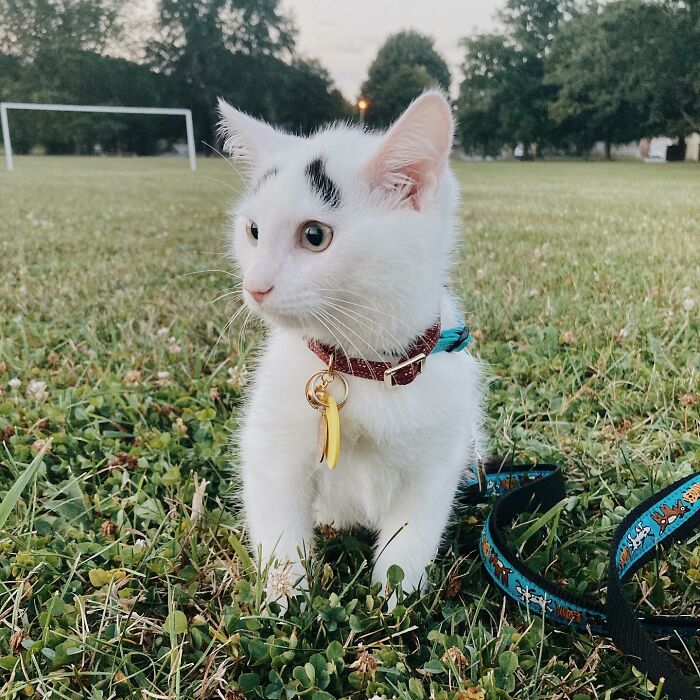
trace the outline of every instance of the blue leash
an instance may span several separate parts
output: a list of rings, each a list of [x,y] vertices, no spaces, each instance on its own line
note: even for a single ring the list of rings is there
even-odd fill
[[[661,549],[688,536],[700,523],[700,474],[691,475],[672,484],[633,509],[616,529],[610,549],[610,563],[605,606],[589,598],[575,595],[549,581],[528,566],[507,543],[502,530],[524,512],[548,511],[565,497],[564,477],[559,467],[545,464],[532,466],[518,465],[490,465],[483,471],[470,466],[459,500],[468,505],[486,502],[492,496],[499,496],[484,524],[479,545],[480,554],[487,573],[509,598],[529,608],[533,613],[554,623],[609,636],[623,653],[634,659],[634,665],[657,683],[664,678],[663,690],[671,700],[700,700],[700,694],[667,654],[654,643],[653,638],[678,635],[684,637],[700,635],[700,618],[691,616],[642,615],[635,611],[623,592],[623,584]]]
[[[575,595],[551,582],[529,567],[507,543],[503,529],[523,513],[549,510],[565,497],[565,482],[559,466],[546,464],[532,466],[491,464],[483,470],[475,466],[468,469],[460,496],[460,502],[471,506],[498,497],[483,526],[479,546],[480,555],[488,575],[510,599],[527,607],[535,614],[557,624],[609,636],[622,652],[634,660],[634,665],[657,683],[664,679],[663,690],[671,700],[700,700],[700,693],[669,656],[654,643],[654,638],[674,636],[686,637],[700,635],[700,618],[692,616],[641,615],[637,613],[624,594],[623,585],[660,550],[688,536],[700,523],[700,474],[691,475],[672,484],[633,509],[617,528],[611,544],[606,603]],[[443,331],[432,353],[462,351],[473,340],[466,325]]]
[[[461,326],[442,331],[436,345],[431,352],[431,354],[439,352],[457,352],[465,349],[472,342],[472,337],[468,326]]]

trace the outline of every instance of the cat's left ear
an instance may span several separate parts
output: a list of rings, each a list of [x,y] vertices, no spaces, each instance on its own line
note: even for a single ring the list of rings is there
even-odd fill
[[[217,101],[220,118],[218,131],[220,136],[224,139],[224,150],[235,158],[242,159],[254,165],[261,160],[291,146],[296,142],[298,137],[279,131],[267,123],[250,116],[232,106],[221,98]]]
[[[420,209],[437,185],[445,170],[451,149],[455,126],[449,102],[442,92],[435,90],[424,93],[413,102],[387,132],[379,149],[365,169],[365,175],[371,186],[382,188],[401,202],[409,202],[415,209]]]

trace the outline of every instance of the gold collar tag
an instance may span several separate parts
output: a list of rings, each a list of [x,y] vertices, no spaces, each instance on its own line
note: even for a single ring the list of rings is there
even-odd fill
[[[327,464],[330,469],[335,468],[338,462],[340,447],[340,427],[339,410],[347,400],[348,394],[348,383],[344,376],[333,371],[333,356],[331,356],[327,368],[312,375],[307,381],[305,391],[307,400],[312,407],[321,413],[317,435],[317,444],[316,457],[319,463],[325,458]],[[328,390],[329,385],[338,378],[343,392],[341,399],[336,399]]]

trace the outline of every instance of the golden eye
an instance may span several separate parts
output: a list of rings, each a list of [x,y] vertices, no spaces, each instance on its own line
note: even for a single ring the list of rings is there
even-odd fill
[[[331,227],[323,223],[315,221],[309,221],[302,225],[301,230],[301,245],[308,250],[315,252],[320,252],[328,248],[332,241],[333,237],[333,231]]]
[[[256,223],[252,221],[247,221],[247,232],[249,236],[253,241],[257,241],[259,236],[258,227]]]

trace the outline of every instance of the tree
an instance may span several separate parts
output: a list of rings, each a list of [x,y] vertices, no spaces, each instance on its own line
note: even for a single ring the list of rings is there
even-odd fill
[[[1,96],[14,101],[142,106],[169,106],[170,83],[166,76],[152,72],[146,67],[124,59],[101,56],[91,52],[74,52],[49,56],[43,52],[30,64],[21,67],[12,86]],[[13,117],[13,147],[20,154],[40,144],[49,153],[90,153],[94,144],[100,143],[106,151],[126,151],[147,154],[155,152],[157,141],[162,138],[182,138],[184,131],[183,119],[174,117],[162,117],[157,119],[140,115],[91,114],[43,112],[22,112]]]
[[[288,63],[272,56],[252,56],[244,54],[229,54],[226,64],[221,66],[225,74],[234,77],[224,84],[219,95],[241,109],[253,115],[264,119],[294,133],[309,133],[323,123],[349,117],[350,108],[334,85],[327,71],[316,61],[295,58]]]
[[[606,143],[606,157],[610,158],[611,144],[632,142],[644,135],[649,107],[649,100],[654,88],[648,63],[649,49],[645,44],[645,33],[651,30],[651,24],[658,19],[660,8],[649,5],[641,0],[626,0],[592,8],[577,14],[561,28],[548,61],[548,81],[557,89],[557,96],[550,106],[550,113],[581,147],[590,147],[597,139]],[[673,40],[667,36],[665,41]]]
[[[427,87],[439,87],[448,92],[450,83],[450,71],[444,59],[435,49],[433,39],[413,31],[404,31],[389,37],[379,51],[369,69],[368,76],[361,88],[362,95],[368,102],[366,113],[367,122],[376,126],[387,126]]]
[[[161,36],[149,44],[149,62],[158,69],[167,72],[179,86],[180,99],[192,109],[196,140],[214,144],[217,118],[214,109],[217,96],[232,93],[231,83],[246,77],[229,71],[234,56],[268,57],[279,58],[291,56],[294,46],[295,31],[291,20],[279,10],[280,0],[159,0],[159,24]]]
[[[546,54],[558,30],[560,24],[564,16],[575,9],[576,5],[575,0],[507,0],[506,5],[501,14],[501,20],[508,29],[508,35],[520,49],[533,53],[541,58]]]
[[[548,61],[548,81],[557,89],[557,97],[550,106],[550,112],[568,134],[582,146],[589,146],[598,140],[604,140],[608,159],[612,144],[632,142],[643,137],[663,134],[681,137],[700,126],[700,4],[674,0],[651,2],[641,0],[620,0],[605,5],[594,5],[575,15],[563,26]]]
[[[267,118],[291,132],[307,134],[311,132],[321,124],[349,117],[351,113],[351,108],[334,84],[327,70],[317,60],[307,60],[296,58],[289,65],[281,64],[273,72],[268,90],[272,91],[270,102],[275,104],[274,114],[266,114]]]
[[[463,40],[466,54],[462,70],[464,75],[458,102],[461,140],[464,146],[487,153],[497,152],[505,144],[513,145],[522,141],[528,154],[530,142],[545,145],[556,144],[559,139],[558,129],[549,114],[548,107],[554,96],[554,89],[545,83],[545,59],[569,2],[560,0],[508,0],[500,17],[507,31],[501,35],[485,34]]]
[[[637,25],[644,28],[644,44],[646,57],[645,70],[652,88],[649,95],[649,105],[646,128],[647,135],[665,134],[671,136],[684,136],[693,131],[700,131],[700,3],[677,0],[664,0],[659,8],[645,8],[646,13],[654,16],[652,25]]]
[[[41,53],[62,53],[80,50],[87,50],[99,53],[103,51],[108,42],[118,36],[120,29],[118,17],[125,0],[0,0],[0,42],[4,52],[18,56],[25,62],[29,62]]]
[[[466,57],[462,69],[465,77],[461,85],[458,103],[458,119],[460,139],[463,148],[486,155],[497,155],[503,145],[508,143],[514,146],[520,136],[513,131],[517,125],[516,120],[510,118],[515,112],[515,100],[519,89],[514,68],[518,63],[519,55],[516,49],[507,43],[502,35],[484,34],[471,39],[465,39]]]

